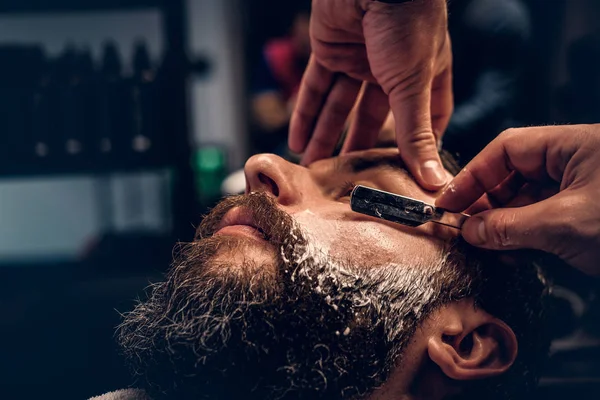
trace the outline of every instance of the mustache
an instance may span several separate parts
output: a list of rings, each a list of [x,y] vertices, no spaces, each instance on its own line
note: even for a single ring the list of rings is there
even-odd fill
[[[264,192],[255,192],[248,194],[231,196],[224,199],[212,209],[210,213],[205,216],[196,231],[195,241],[211,238],[215,233],[221,221],[226,214],[233,209],[238,207],[243,208],[251,213],[253,224],[260,229],[268,242],[275,246],[279,246],[287,243],[292,238],[299,238],[299,233],[292,216],[279,208],[275,199]]]

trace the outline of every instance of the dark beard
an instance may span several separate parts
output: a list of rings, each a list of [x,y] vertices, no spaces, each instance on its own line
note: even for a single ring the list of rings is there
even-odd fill
[[[359,266],[320,256],[304,238],[289,215],[281,211],[269,197],[262,193],[228,199],[213,210],[198,229],[199,241],[186,246],[163,283],[155,285],[149,299],[127,315],[119,330],[119,343],[133,368],[154,398],[203,399],[347,399],[362,398],[384,382],[392,368],[402,362],[401,354],[419,324],[439,305],[468,296],[477,286],[478,270],[461,268],[462,262],[441,255],[438,265],[384,266]],[[238,239],[212,236],[216,225],[227,211],[236,206],[245,206],[252,209],[269,242],[277,249],[277,266],[275,274],[248,261],[246,265],[214,265],[214,256],[220,251],[235,251],[241,243]]]

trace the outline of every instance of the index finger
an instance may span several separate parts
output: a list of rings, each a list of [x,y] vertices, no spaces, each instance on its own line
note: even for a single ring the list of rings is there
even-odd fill
[[[288,143],[291,150],[297,153],[302,153],[306,148],[311,137],[311,134],[319,115],[322,107],[334,81],[334,74],[315,60],[312,54],[302,79],[296,104],[290,122],[290,131]]]
[[[463,169],[446,188],[436,201],[436,206],[444,208],[454,212],[465,210],[484,194],[490,191],[506,179],[514,171],[518,171],[527,181],[543,181],[551,178],[556,181],[560,181],[566,163],[565,156],[568,152],[563,151],[574,145],[560,127],[535,127],[527,128],[510,129],[502,133],[494,140]]]

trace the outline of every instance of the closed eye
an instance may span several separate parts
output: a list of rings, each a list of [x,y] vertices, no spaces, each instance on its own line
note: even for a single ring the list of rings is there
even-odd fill
[[[354,182],[346,181],[337,189],[337,193],[336,198],[339,200],[347,198],[349,198],[352,192],[356,185]]]

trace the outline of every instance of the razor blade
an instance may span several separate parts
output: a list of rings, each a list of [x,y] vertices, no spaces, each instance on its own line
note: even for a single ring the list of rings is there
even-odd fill
[[[411,227],[416,227],[426,223],[431,222],[451,227],[457,229],[461,229],[462,225],[470,216],[463,213],[452,213],[419,200],[414,199],[404,196],[375,189],[360,185],[356,185],[351,194],[351,208],[353,211]]]

